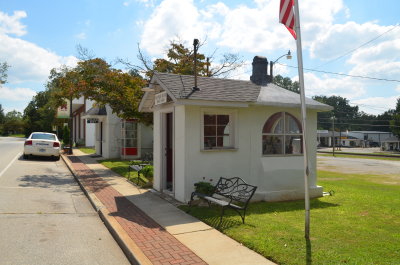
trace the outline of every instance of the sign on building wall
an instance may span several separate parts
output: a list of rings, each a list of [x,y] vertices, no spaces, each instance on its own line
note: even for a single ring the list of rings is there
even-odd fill
[[[155,105],[159,105],[167,102],[167,92],[164,91],[164,92],[159,93],[155,95]]]
[[[98,118],[88,118],[87,121],[87,123],[98,123],[99,122]]]
[[[70,106],[69,101],[65,101],[59,108],[58,106],[57,113],[57,118],[69,118],[70,116]]]

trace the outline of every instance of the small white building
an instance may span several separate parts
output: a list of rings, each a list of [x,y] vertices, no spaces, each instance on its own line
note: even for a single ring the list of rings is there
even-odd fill
[[[95,124],[88,123],[86,119],[82,118],[83,114],[91,108],[93,104],[93,101],[82,98],[72,100],[73,127],[73,142],[79,145],[83,145],[89,147],[94,147],[95,143]]]
[[[365,146],[366,147],[368,147],[375,144],[381,146],[384,141],[394,136],[391,132],[371,131],[350,131],[349,130],[348,135],[358,139],[364,140]]]
[[[141,123],[134,119],[128,120],[123,120],[113,113],[111,108],[108,106],[103,107],[93,107],[82,115],[82,119],[95,126],[94,135],[95,139],[94,144],[97,156],[98,155],[108,159],[111,158],[134,159],[140,158],[147,154],[152,154],[153,150],[153,135],[152,128]]]
[[[393,137],[386,138],[386,139],[382,141],[382,150],[391,151],[400,151],[400,139],[396,136],[391,136]]]
[[[270,201],[290,200],[304,198],[304,175],[300,112],[300,95],[270,83],[271,77],[267,75],[268,61],[263,57],[255,57],[253,64],[253,74],[250,81],[234,80],[205,77],[198,77],[196,89],[194,77],[155,72],[138,108],[141,112],[153,112],[154,118],[154,188],[159,191],[168,193],[180,201],[185,202],[189,200],[195,183],[204,179],[211,180],[215,184],[219,177],[240,177],[250,184],[258,186],[254,199]],[[331,107],[311,99],[306,99],[307,111],[307,138],[310,169],[310,196],[315,197],[322,196],[322,187],[317,186],[316,179],[317,112],[331,110]]]

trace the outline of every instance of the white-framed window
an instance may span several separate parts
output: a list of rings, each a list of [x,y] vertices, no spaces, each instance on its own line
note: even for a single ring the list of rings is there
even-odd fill
[[[233,111],[220,111],[206,110],[202,112],[202,132],[201,136],[202,146],[203,150],[234,149],[235,147],[235,115]]]
[[[300,155],[303,153],[302,136],[302,128],[300,123],[294,116],[289,113],[285,112],[279,112],[274,114],[265,122],[262,133],[262,149],[263,155]]]
[[[123,122],[122,123],[122,134],[124,142],[124,146],[122,147],[129,148],[136,148],[137,146],[138,138],[137,140],[138,132],[138,128],[137,121],[131,120],[127,120]]]

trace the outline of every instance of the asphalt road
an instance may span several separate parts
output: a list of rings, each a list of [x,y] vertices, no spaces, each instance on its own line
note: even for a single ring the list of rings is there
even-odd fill
[[[0,264],[10,264],[14,265],[27,264],[53,265],[58,264],[129,264],[127,259],[98,216],[81,190],[62,160],[56,161],[40,158],[26,160],[22,159],[23,139],[0,137]]]

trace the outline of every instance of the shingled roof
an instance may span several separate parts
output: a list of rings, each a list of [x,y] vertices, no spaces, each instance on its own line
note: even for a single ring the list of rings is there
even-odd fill
[[[248,81],[237,80],[208,77],[198,77],[197,84],[198,90],[193,92],[194,82],[194,76],[163,73],[156,72],[154,76],[163,88],[167,88],[173,95],[177,99],[207,100],[220,101],[256,102],[260,92],[260,87]]]
[[[151,82],[153,84],[158,84],[162,89],[166,90],[174,101],[185,100],[198,100],[228,102],[239,102],[258,105],[282,106],[293,107],[300,106],[300,95],[271,83],[264,86],[257,85],[250,81],[226,79],[210,77],[198,77],[197,82],[198,90],[194,90],[194,76],[155,72]],[[306,104],[308,108],[320,110],[331,110],[332,107],[308,98],[306,98]],[[141,104],[144,109],[152,108],[148,104],[152,104],[155,92],[146,92]]]

